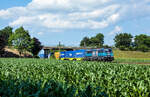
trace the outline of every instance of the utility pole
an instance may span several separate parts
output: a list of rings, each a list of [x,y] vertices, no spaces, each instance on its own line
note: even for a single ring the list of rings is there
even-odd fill
[[[86,43],[84,41],[84,47],[86,47]]]
[[[60,53],[61,44],[60,40],[59,43],[59,51]]]

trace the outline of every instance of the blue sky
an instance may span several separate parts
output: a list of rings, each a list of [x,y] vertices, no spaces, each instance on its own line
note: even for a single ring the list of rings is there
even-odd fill
[[[113,39],[117,33],[126,32],[130,33],[135,36],[135,35],[144,34],[150,35],[150,0],[128,0],[124,1],[118,0],[1,0],[0,7],[0,30],[6,26],[13,26],[14,30],[20,26],[24,26],[25,29],[29,30],[31,36],[39,38],[42,43],[47,46],[56,46],[61,40],[61,43],[67,46],[79,46],[81,39],[86,36],[90,37],[94,36],[98,33],[103,33],[105,37],[105,44],[112,45],[114,44]]]

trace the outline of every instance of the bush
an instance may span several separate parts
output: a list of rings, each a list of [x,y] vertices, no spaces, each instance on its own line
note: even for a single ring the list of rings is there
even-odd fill
[[[149,50],[149,48],[145,45],[140,45],[138,48],[138,50],[145,52],[148,52]]]
[[[32,57],[34,58],[41,58],[37,55],[36,55],[34,56]]]
[[[124,51],[128,51],[129,49],[128,48],[124,46],[120,46],[119,49]]]
[[[113,48],[111,46],[107,45],[103,45],[103,48]]]
[[[129,50],[132,51],[136,51],[136,48],[135,47],[131,47],[130,45]]]

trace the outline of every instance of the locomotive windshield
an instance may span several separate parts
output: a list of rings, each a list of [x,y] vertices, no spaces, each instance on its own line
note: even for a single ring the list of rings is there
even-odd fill
[[[91,51],[87,51],[87,54],[91,54],[93,52]]]
[[[109,52],[112,52],[112,49],[109,49]]]
[[[107,53],[111,53],[112,51],[112,49],[105,49],[106,54]]]

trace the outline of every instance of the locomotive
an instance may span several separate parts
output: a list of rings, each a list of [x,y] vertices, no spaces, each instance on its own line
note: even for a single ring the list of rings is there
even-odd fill
[[[99,48],[101,49],[83,49],[79,50],[69,51],[55,52],[54,55],[57,60],[79,60],[94,61],[112,61],[114,60],[114,56],[113,52],[111,48],[106,48],[108,49],[104,48]]]

